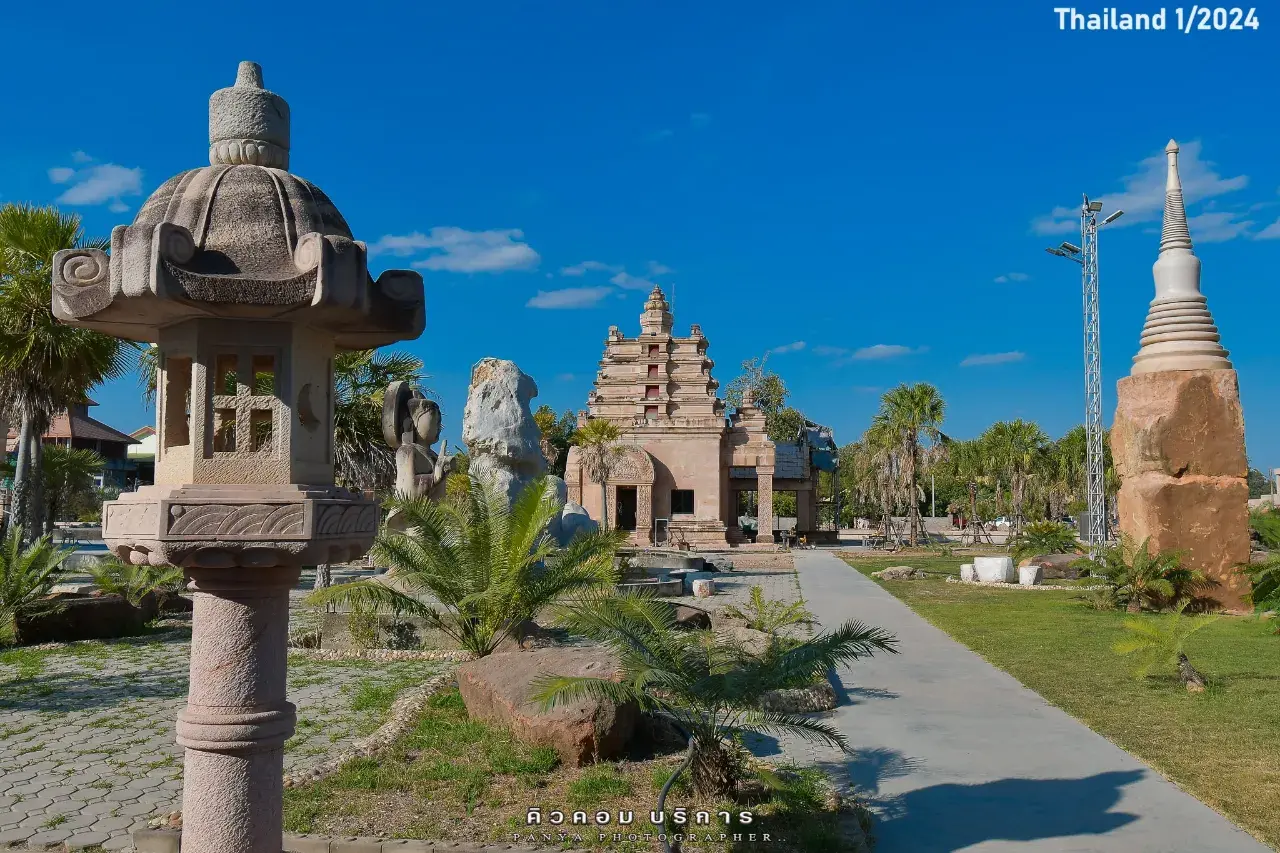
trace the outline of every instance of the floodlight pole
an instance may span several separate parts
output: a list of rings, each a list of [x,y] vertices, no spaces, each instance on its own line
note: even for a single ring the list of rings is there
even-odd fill
[[[1098,213],[1102,207],[1101,203],[1093,202],[1085,194],[1081,207],[1081,248],[1076,248],[1064,243],[1060,248],[1047,250],[1052,254],[1069,259],[1081,265],[1084,326],[1086,470],[1087,529],[1080,531],[1094,556],[1108,542],[1109,534],[1105,482],[1104,430],[1102,416],[1102,398],[1098,258]],[[1118,210],[1103,222],[1108,225],[1124,212]]]

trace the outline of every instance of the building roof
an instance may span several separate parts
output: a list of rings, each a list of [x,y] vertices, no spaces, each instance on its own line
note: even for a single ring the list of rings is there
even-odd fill
[[[156,435],[156,429],[152,426],[148,425],[139,428],[131,433],[130,436],[136,439],[141,440]]]
[[[64,411],[53,418],[49,428],[43,435],[43,439],[60,439],[64,440],[77,439],[96,441],[118,442],[128,445],[139,443],[137,439],[123,433],[85,414]],[[16,448],[19,431],[18,426],[11,426],[7,437],[6,448],[7,452],[13,452]]]

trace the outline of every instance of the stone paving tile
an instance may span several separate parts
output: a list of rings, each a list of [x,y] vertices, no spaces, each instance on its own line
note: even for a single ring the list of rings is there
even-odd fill
[[[167,634],[102,642],[77,643],[48,650],[18,650],[0,654],[0,844],[65,843],[76,848],[99,843],[108,850],[128,849],[132,829],[145,827],[149,817],[181,808],[182,751],[174,741],[175,720],[186,699],[190,633],[180,630]],[[291,661],[289,699],[298,707],[298,732],[286,746],[285,771],[300,770],[334,754],[381,723],[387,697],[438,672],[442,664],[423,661],[372,662],[360,661],[322,662],[297,657]],[[294,591],[293,604],[298,605],[306,591]],[[310,618],[303,608],[294,607],[295,616]]]

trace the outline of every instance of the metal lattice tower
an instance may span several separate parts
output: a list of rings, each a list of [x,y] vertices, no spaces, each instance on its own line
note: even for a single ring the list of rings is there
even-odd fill
[[[1103,206],[1101,202],[1091,201],[1085,194],[1081,208],[1081,247],[1064,242],[1060,247],[1046,249],[1052,254],[1069,259],[1081,265],[1084,327],[1086,461],[1085,466],[1085,486],[1087,506],[1087,525],[1079,532],[1094,554],[1108,541],[1108,534],[1103,436],[1098,260],[1098,230],[1100,226],[1110,224],[1122,215],[1123,211],[1116,211],[1099,223],[1097,217]]]
[[[1087,450],[1085,470],[1089,529],[1083,532],[1085,540],[1095,549],[1107,541],[1108,531],[1104,468],[1100,331],[1098,259],[1097,235],[1098,231],[1097,213],[1086,194],[1081,209],[1082,275],[1084,326],[1085,396],[1086,407],[1085,424]]]

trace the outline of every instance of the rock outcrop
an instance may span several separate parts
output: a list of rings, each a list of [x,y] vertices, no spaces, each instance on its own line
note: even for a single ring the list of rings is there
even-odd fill
[[[903,580],[922,579],[926,577],[926,573],[907,566],[893,566],[882,570],[871,573],[871,576],[883,580]]]
[[[1080,570],[1075,565],[1082,559],[1080,554],[1050,554],[1048,555],[1038,555],[1022,561],[1019,567],[1032,566],[1039,566],[1042,572],[1042,579],[1048,580],[1069,579],[1076,579],[1080,577]]]
[[[608,652],[598,647],[553,647],[523,651],[494,654],[460,665],[457,675],[460,691],[470,718],[507,727],[524,743],[553,747],[568,766],[581,766],[599,759],[620,758],[631,739],[639,717],[638,707],[630,703],[619,704],[603,699],[591,698],[560,704],[547,711],[531,698],[533,682],[542,674],[610,678],[615,676],[616,662]]]

